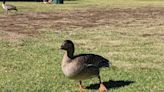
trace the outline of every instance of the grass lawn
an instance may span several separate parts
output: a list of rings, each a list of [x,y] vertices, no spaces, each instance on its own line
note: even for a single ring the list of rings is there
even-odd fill
[[[0,9],[0,82],[0,91],[3,92],[78,92],[79,87],[78,83],[65,77],[62,72],[60,65],[64,52],[58,48],[65,39],[70,39],[74,41],[76,50],[74,54],[83,53],[92,53],[101,55],[108,59],[112,62],[112,68],[101,69],[101,75],[105,85],[106,85],[110,92],[164,92],[164,20],[164,0],[89,0],[68,0],[62,5],[45,4],[34,2],[7,2],[7,3],[16,5],[19,11],[17,13],[11,12],[8,15],[4,14],[2,9]],[[85,92],[97,92],[98,86],[98,79],[96,78],[83,81],[86,87]]]

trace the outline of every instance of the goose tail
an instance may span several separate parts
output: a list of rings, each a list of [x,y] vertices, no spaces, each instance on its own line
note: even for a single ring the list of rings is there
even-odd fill
[[[98,67],[102,68],[103,67],[110,67],[111,66],[111,62],[104,58],[98,65]]]

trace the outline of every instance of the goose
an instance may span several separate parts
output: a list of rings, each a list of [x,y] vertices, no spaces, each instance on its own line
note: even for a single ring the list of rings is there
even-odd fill
[[[8,14],[9,9],[10,10],[16,10],[17,12],[17,10],[16,6],[7,4],[4,3],[7,1],[3,0],[2,7]]]
[[[43,3],[46,4],[51,4],[52,0],[43,0]]]
[[[100,74],[100,68],[107,67],[109,67],[111,64],[108,60],[103,57],[99,55],[93,54],[84,54],[74,55],[75,48],[74,47],[74,43],[70,40],[64,40],[64,41],[61,46],[60,49],[64,50],[65,52],[64,57],[63,55],[63,59],[61,63],[61,67],[64,74],[64,75],[70,79],[72,79],[78,81],[79,81],[80,85],[80,92],[83,92],[84,90],[84,88],[82,84],[82,80],[88,79],[90,78],[97,77],[99,80],[100,85],[99,90],[99,92],[107,92],[107,88],[105,86],[102,81],[99,72]]]

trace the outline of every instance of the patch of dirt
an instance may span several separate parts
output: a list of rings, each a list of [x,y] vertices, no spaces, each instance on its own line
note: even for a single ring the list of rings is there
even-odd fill
[[[14,32],[15,33],[29,35],[34,35],[39,33],[39,29],[45,28],[60,29],[64,29],[68,27],[70,28],[83,27],[83,28],[90,27],[94,27],[102,25],[113,26],[127,27],[144,26],[148,26],[146,27],[153,26],[164,26],[164,22],[161,22],[161,20],[164,20],[164,7],[142,7],[140,8],[128,8],[124,9],[118,8],[104,8],[89,9],[84,11],[77,10],[71,11],[67,11],[52,13],[31,13],[15,14],[3,15],[5,14],[0,14],[0,31]]]

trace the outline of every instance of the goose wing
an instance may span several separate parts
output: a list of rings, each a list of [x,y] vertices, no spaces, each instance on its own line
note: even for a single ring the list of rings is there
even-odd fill
[[[73,58],[77,60],[75,61],[81,62],[79,63],[86,64],[88,66],[95,66],[99,68],[105,67],[109,67],[111,64],[108,60],[101,56],[93,54],[81,54],[76,56]]]

